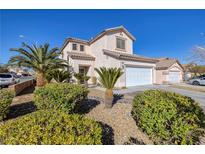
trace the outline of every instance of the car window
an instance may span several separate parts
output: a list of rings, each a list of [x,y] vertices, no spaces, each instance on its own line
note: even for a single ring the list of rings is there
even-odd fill
[[[0,78],[11,78],[13,77],[9,74],[0,74]]]
[[[205,74],[201,75],[200,74],[199,78],[205,78]]]

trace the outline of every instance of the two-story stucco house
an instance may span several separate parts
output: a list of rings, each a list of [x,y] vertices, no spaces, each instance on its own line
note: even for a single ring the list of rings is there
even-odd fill
[[[133,54],[133,44],[136,39],[131,33],[122,26],[118,27],[106,29],[97,35],[89,41],[75,38],[70,38],[66,39],[61,50],[62,52],[62,58],[69,61],[69,65],[72,67],[73,71],[77,73],[82,73],[91,76],[90,83],[92,82],[92,77],[98,77],[97,73],[95,72],[94,68],[105,67],[113,67],[122,68],[124,73],[116,83],[116,87],[126,87],[139,85],[158,84],[164,83],[164,80],[168,80],[163,78],[164,73],[157,73],[158,69],[157,68],[157,64],[161,61],[158,59],[145,57]],[[174,78],[175,82],[182,82],[182,76],[180,76],[183,71],[179,69],[178,71],[180,75]],[[164,70],[169,74],[168,67],[165,68],[168,70]]]

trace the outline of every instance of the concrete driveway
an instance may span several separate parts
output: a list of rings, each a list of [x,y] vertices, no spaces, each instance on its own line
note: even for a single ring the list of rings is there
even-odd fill
[[[145,85],[147,86],[142,86],[130,87],[127,89],[115,90],[114,93],[117,94],[122,94],[127,95],[131,97],[135,96],[136,93],[151,89],[156,89],[168,91],[178,93],[183,95],[188,96],[200,103],[200,104],[205,110],[205,94],[204,92],[200,92],[188,90],[176,88],[172,87],[168,85]]]

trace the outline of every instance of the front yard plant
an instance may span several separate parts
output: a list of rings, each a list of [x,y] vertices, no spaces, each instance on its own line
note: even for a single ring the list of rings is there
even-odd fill
[[[77,82],[77,84],[81,84],[83,81],[83,74],[79,73],[74,73],[74,77],[76,78]]]
[[[199,138],[204,132],[205,116],[202,110],[194,100],[188,97],[173,93],[157,90],[148,90],[134,97],[132,113],[133,117],[136,121],[137,125],[145,132],[146,132],[156,145],[157,144],[198,144]]]
[[[67,113],[73,113],[87,97],[88,92],[87,88],[84,87],[80,85],[76,85],[67,83],[51,83],[53,84],[48,84],[44,87],[41,87],[35,90],[34,93],[34,101],[38,109],[47,109],[60,110]]]
[[[1,121],[5,118],[7,113],[8,113],[9,109],[10,104],[11,105],[13,97],[14,97],[14,94],[11,90],[7,89],[1,89],[0,92],[0,121]]]
[[[46,73],[46,79],[48,83],[50,83],[52,79],[56,82],[58,83],[61,82],[68,82],[68,83],[70,82],[70,78],[72,77],[71,73],[69,71],[65,70],[53,69],[55,70],[48,70]]]
[[[83,117],[78,115],[69,115],[65,113],[55,110],[42,110],[34,112],[28,115],[23,116],[16,119],[7,121],[6,123],[0,126],[0,144],[23,145],[62,145],[91,144],[91,145],[96,144],[102,144],[102,129],[100,124],[92,120]]]
[[[95,71],[98,73],[99,77],[99,81],[101,85],[105,88],[106,88],[105,95],[105,106],[106,108],[110,108],[112,107],[113,99],[113,88],[114,88],[116,83],[119,78],[123,73],[122,69],[120,68],[108,68],[102,67],[100,68],[95,68]]]

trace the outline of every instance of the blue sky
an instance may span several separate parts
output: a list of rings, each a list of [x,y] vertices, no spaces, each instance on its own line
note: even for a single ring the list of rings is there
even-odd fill
[[[205,32],[205,10],[0,10],[0,63],[6,63],[9,59],[10,55],[11,56],[16,54],[8,49],[21,46],[21,42],[34,43],[40,44],[48,42],[53,47],[61,47],[66,37],[75,37],[85,39],[89,39],[99,33],[104,29],[122,25],[128,29],[137,39],[134,44],[134,52],[140,55],[152,57],[167,57],[178,58],[182,63],[186,63],[190,55],[191,49],[196,45],[201,45],[205,43],[205,37],[201,34]]]

